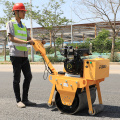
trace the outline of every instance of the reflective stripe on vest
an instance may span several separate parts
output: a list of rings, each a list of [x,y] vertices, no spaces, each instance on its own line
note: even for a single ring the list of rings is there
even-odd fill
[[[21,28],[18,26],[14,19],[12,20],[11,20],[13,24],[14,29],[14,33],[15,37],[21,40],[27,41],[27,31],[25,27]],[[12,41],[12,45],[14,45],[15,46],[17,50],[23,51],[27,51],[27,49],[26,44],[13,43]]]

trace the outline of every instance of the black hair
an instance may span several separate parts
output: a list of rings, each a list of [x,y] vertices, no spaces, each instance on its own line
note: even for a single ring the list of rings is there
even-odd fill
[[[14,10],[12,14],[15,15],[15,11]]]
[[[14,10],[12,14],[15,15],[15,11]],[[15,10],[18,11],[19,13],[19,10]]]

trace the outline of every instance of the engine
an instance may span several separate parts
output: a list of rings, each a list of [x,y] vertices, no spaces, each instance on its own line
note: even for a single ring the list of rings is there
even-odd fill
[[[67,58],[65,59],[64,63],[64,67],[67,73],[77,75],[81,75],[79,76],[83,77],[83,62],[84,58],[81,59],[81,56],[85,56],[90,55],[89,51],[90,50],[85,48],[81,49],[73,48],[73,46],[65,46],[65,48],[62,48],[61,51],[61,55],[62,55]]]

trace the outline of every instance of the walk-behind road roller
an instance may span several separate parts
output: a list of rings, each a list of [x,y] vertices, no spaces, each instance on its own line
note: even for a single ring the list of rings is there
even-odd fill
[[[105,77],[108,77],[109,75],[109,60],[107,59],[101,58],[89,59],[85,59],[85,55],[86,56],[90,55],[89,50],[90,49],[76,49],[71,46],[72,47],[67,47],[67,46],[61,50],[61,54],[66,58],[64,62],[64,67],[63,71],[57,72],[51,63],[46,55],[46,52],[44,47],[41,41],[34,40],[35,44],[33,46],[35,50],[35,51],[39,51],[41,54],[51,72],[51,74],[49,76],[49,81],[53,84],[51,92],[49,99],[48,104],[50,107],[53,103],[52,102],[55,90],[56,92],[55,99],[55,103],[58,109],[63,113],[70,114],[74,114],[83,109],[87,108],[89,109],[88,112],[90,115],[94,115],[102,111],[104,107],[102,104],[102,100],[99,83],[103,81],[104,81]],[[99,105],[97,105],[94,107],[92,106],[95,101],[96,97],[96,89],[98,94]]]

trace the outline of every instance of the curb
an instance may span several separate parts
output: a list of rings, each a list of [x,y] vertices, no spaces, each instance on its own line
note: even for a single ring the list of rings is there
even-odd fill
[[[110,65],[120,65],[120,62],[110,62]]]
[[[42,64],[43,66],[44,62],[30,62],[30,64]],[[55,62],[51,64],[55,65],[53,64],[63,65],[65,63],[61,62]],[[0,64],[11,64],[11,62],[0,62]]]
[[[45,63],[43,62],[30,62],[30,64],[39,64],[43,65]],[[55,62],[51,64],[56,65],[54,64],[58,65],[63,65],[65,63],[61,62]],[[110,65],[120,65],[120,62],[110,62]],[[11,64],[11,62],[0,62],[0,64]]]

